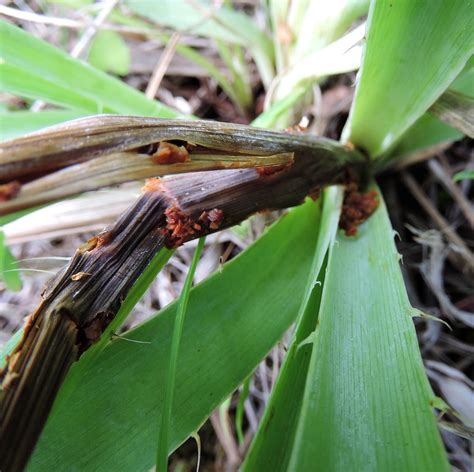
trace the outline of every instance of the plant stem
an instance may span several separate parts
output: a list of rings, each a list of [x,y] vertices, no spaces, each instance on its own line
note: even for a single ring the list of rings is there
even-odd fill
[[[159,433],[156,464],[156,468],[157,472],[167,472],[168,455],[169,435],[175,385],[177,363],[180,341],[184,324],[185,315],[192,283],[197,265],[204,246],[205,237],[199,238],[199,240],[190,266],[185,281],[180,298],[174,325],[167,379],[161,423]]]
[[[64,168],[22,185],[19,194],[14,198],[5,202],[0,205],[0,215],[5,215],[86,192],[127,182],[153,177],[157,175],[168,175],[215,170],[275,166],[282,166],[290,164],[293,159],[293,153],[283,153],[263,156],[218,154],[190,154],[187,162],[159,165],[155,164],[151,156],[130,152],[120,152],[97,158]]]
[[[122,303],[135,281],[162,247],[177,247],[186,241],[204,236],[239,223],[257,211],[286,208],[300,204],[307,195],[316,195],[323,186],[344,182],[348,175],[361,176],[365,169],[365,160],[360,154],[332,141],[315,139],[297,134],[281,133],[262,134],[262,130],[253,130],[214,123],[211,130],[201,123],[197,128],[193,125],[195,139],[215,148],[219,147],[230,152],[269,153],[294,152],[293,163],[275,172],[267,173],[255,168],[195,173],[150,180],[145,187],[143,195],[107,230],[92,238],[80,247],[72,259],[49,284],[38,307],[28,320],[21,340],[12,352],[0,377],[2,388],[0,399],[0,469],[7,471],[22,470],[30,457],[60,387],[71,366],[96,342],[114,319]],[[145,133],[148,119],[156,139],[157,119],[110,117],[104,124],[112,134],[105,140],[98,133],[91,136],[91,141],[97,138],[96,145],[108,148],[122,144],[126,126],[132,127],[139,135]],[[60,141],[73,147],[77,156],[86,142],[65,136],[61,127]],[[189,124],[176,122],[170,136],[180,139],[178,129],[185,130],[185,139],[190,139]],[[38,150],[33,147],[22,157],[33,163]],[[64,147],[54,150],[54,143],[49,142],[49,155],[65,153]],[[46,148],[43,141],[34,136],[38,146]],[[9,142],[9,148],[14,149],[19,143]],[[53,142],[55,133],[49,132]]]
[[[290,152],[311,154],[316,158],[326,158],[331,161],[344,159],[348,163],[356,163],[365,164],[365,159],[360,153],[347,151],[336,141],[307,134],[274,131],[241,125],[200,120],[166,120],[157,118],[110,115],[100,115],[73,120],[20,138],[0,143],[0,183],[16,180],[29,180],[64,167],[114,153],[135,150],[164,141],[178,140],[226,154],[265,156]]]

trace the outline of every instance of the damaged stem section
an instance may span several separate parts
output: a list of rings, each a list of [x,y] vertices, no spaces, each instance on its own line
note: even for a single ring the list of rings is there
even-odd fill
[[[13,140],[0,144],[0,216],[88,191],[129,181],[171,174],[245,168],[260,168],[262,173],[270,173],[290,165],[301,156],[310,156],[314,159],[324,159],[327,167],[339,168],[342,163],[352,165],[359,164],[361,169],[365,164],[365,158],[358,152],[346,152],[339,143],[326,139],[300,133],[272,131],[247,126],[206,121],[164,120],[154,118],[101,115],[72,121]]]
[[[266,166],[254,168],[192,173],[160,179],[149,179],[140,198],[112,226],[80,246],[72,259],[49,284],[42,296],[42,301],[27,322],[22,339],[10,355],[0,377],[2,387],[0,397],[0,470],[7,472],[21,470],[25,467],[45,423],[58,391],[70,368],[90,346],[97,342],[108,325],[115,317],[122,303],[135,281],[162,247],[174,248],[189,240],[203,236],[237,224],[256,212],[271,209],[282,209],[297,205],[308,195],[317,195],[322,187],[347,181],[347,175],[361,175],[361,155],[329,142],[315,148],[296,134],[294,142],[277,132],[264,148],[266,154],[294,153],[292,161],[269,170]],[[259,148],[258,134],[246,144],[241,140],[237,149],[230,132],[222,128],[223,137],[218,139],[213,134],[206,143],[214,147],[232,145],[232,154],[243,150],[251,155]],[[159,158],[167,161],[177,159],[162,154]],[[179,152],[181,160],[186,152],[172,148],[170,152]],[[186,135],[188,145],[191,137]]]
[[[283,153],[265,156],[256,156],[213,154],[192,154],[185,160],[165,161],[159,163],[155,155],[145,155],[134,152],[120,152],[70,166],[21,185],[17,180],[0,186],[0,216],[41,205],[97,189],[136,180],[140,180],[160,175],[168,175],[216,170],[261,167],[269,170],[278,169],[292,163],[294,158],[293,153]]]

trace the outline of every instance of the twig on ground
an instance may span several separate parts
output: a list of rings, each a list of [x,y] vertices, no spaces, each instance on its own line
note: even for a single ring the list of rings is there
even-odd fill
[[[230,426],[229,416],[227,412],[221,414],[221,407],[213,412],[210,417],[210,420],[219,441],[226,454],[228,463],[230,467],[235,468],[240,464],[241,460],[237,443],[232,433]]]
[[[167,70],[176,51],[177,46],[179,41],[181,37],[179,33],[174,32],[171,37],[164,50],[153,72],[152,76],[146,89],[145,94],[149,99],[154,99],[160,86],[162,80]]]
[[[428,197],[420,187],[412,176],[405,172],[402,175],[403,181],[420,205],[428,214],[432,219],[435,224],[443,233],[453,247],[449,254],[450,259],[461,271],[469,274],[474,277],[474,256],[465,243],[454,230],[449,223],[438,211],[431,202]]]
[[[474,227],[474,209],[471,203],[469,202],[460,189],[453,181],[451,177],[439,162],[433,159],[428,162],[428,165],[431,171],[442,184],[459,206],[469,224],[472,230]]]

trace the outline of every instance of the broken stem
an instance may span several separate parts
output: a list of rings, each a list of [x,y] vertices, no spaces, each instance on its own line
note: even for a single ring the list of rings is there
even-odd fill
[[[185,122],[174,122],[166,136],[225,151],[252,155],[294,153],[294,161],[283,168],[256,168],[194,173],[147,181],[143,195],[107,230],[92,238],[80,247],[72,259],[49,284],[38,307],[26,324],[22,339],[9,356],[5,368],[0,374],[2,389],[0,397],[0,469],[7,471],[22,470],[30,457],[61,385],[72,364],[98,340],[113,320],[133,284],[162,247],[174,248],[186,242],[237,224],[256,212],[269,209],[282,209],[300,204],[307,195],[317,195],[322,186],[344,182],[348,175],[360,176],[365,169],[364,157],[334,142],[296,134],[266,132],[213,122],[211,132],[204,126],[204,139],[196,130],[201,122],[192,122],[192,137]],[[120,124],[129,127],[136,121],[134,132],[156,143],[156,120],[144,118],[108,117],[116,124],[112,135],[117,135],[116,142],[111,134],[100,145],[101,132],[92,133],[93,146],[117,150],[123,143],[123,131],[116,131]],[[30,162],[33,170],[39,161],[43,166],[44,156],[68,156],[63,145],[61,152],[54,150],[55,132],[50,132],[51,141],[29,137],[25,138],[31,146],[31,140],[48,152],[35,153],[30,147],[31,155],[18,161],[8,155],[9,162]],[[65,135],[63,126],[60,133],[63,144],[67,142],[72,155],[78,155],[79,149],[74,139]],[[11,141],[8,149],[23,149]],[[186,131],[185,136],[177,135],[179,129]],[[149,119],[152,132],[145,126]],[[138,141],[133,138],[133,147]]]
[[[153,156],[129,152],[120,152],[70,166],[59,170],[21,186],[15,196],[0,204],[0,216],[10,214],[20,210],[33,207],[90,191],[135,180],[140,180],[161,175],[168,175],[202,171],[259,167],[277,167],[291,164],[293,160],[293,153],[282,153],[265,156],[210,154],[190,154],[188,159],[183,163],[163,164],[157,165],[153,160]]]

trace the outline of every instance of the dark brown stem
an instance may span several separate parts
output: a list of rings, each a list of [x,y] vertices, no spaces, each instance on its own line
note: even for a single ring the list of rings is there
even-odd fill
[[[321,187],[344,181],[348,174],[359,175],[362,167],[359,155],[334,144],[314,149],[296,139],[293,147],[279,142],[276,152],[282,152],[282,146],[295,153],[294,163],[277,171],[259,168],[198,173],[147,181],[144,193],[137,201],[111,228],[91,239],[79,248],[69,264],[52,280],[42,296],[42,301],[27,323],[22,339],[11,354],[1,375],[2,389],[0,400],[0,468],[3,472],[18,471],[24,468],[33,450],[61,385],[72,364],[97,340],[114,317],[134,282],[162,246],[175,247],[186,241],[235,225],[257,211],[287,208],[301,203],[307,195],[315,195]],[[236,146],[223,129],[225,143]],[[252,143],[248,148],[255,148],[256,144]]]
[[[271,131],[247,126],[205,121],[163,120],[154,118],[101,115],[77,120],[56,126],[37,133],[0,144],[0,216],[99,188],[153,176],[236,168],[248,168],[286,165],[292,162],[295,154],[307,156],[320,161],[321,167],[337,170],[341,164],[358,165],[362,170],[367,162],[359,152],[348,152],[340,143],[306,134]],[[178,160],[162,160],[159,150],[163,147],[178,149]],[[169,141],[179,141],[179,147]]]

